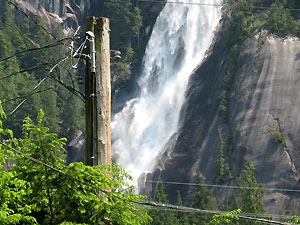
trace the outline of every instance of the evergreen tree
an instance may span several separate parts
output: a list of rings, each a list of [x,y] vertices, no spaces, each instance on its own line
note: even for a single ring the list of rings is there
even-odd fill
[[[121,0],[109,0],[104,3],[104,16],[110,18],[111,36],[112,49],[116,49],[121,50],[125,56],[127,51],[132,45],[131,41],[132,37],[137,36],[142,23],[141,13],[139,8],[133,4],[132,0],[119,1]]]
[[[204,184],[204,179],[200,172],[198,171],[197,171],[195,183],[199,185],[194,186],[191,191],[192,199],[191,207],[195,208],[208,210],[211,209],[216,209],[216,200],[213,195],[213,192],[207,188]],[[207,225],[212,218],[212,216],[211,215],[194,213],[195,214],[191,214],[190,219],[190,223],[192,224]]]
[[[232,179],[232,177],[229,165],[228,164],[225,159],[224,151],[225,145],[225,141],[223,140],[222,129],[220,128],[218,129],[219,141],[219,156],[218,156],[216,169],[214,179],[213,179],[216,184],[221,184],[230,179]]]
[[[264,192],[262,188],[262,184],[257,183],[255,176],[255,169],[253,165],[249,162],[247,162],[245,168],[242,172],[241,176],[237,178],[237,182],[238,186],[243,187],[249,187],[254,189],[246,189],[242,188],[237,190],[234,192],[236,201],[236,206],[237,204],[242,211],[242,212],[251,213],[262,213],[264,212],[264,208],[261,202],[260,201],[264,194]],[[239,224],[251,225],[252,224],[260,224],[262,223],[245,221],[240,221]]]
[[[189,222],[189,214],[191,213],[183,212],[178,212],[177,216],[179,224],[183,225],[187,225],[191,224]],[[177,199],[177,205],[182,206],[183,206],[183,203],[179,189],[177,192],[178,192]]]
[[[171,224],[178,225],[180,224],[177,218],[177,212],[163,209],[159,210],[159,208],[148,211],[150,212],[149,213],[153,220],[152,222],[152,225],[169,225]],[[168,199],[168,195],[165,193],[164,186],[162,182],[160,182],[157,189],[156,195],[153,199],[157,202],[168,204],[169,203]]]
[[[280,34],[284,36],[291,34],[294,34],[298,32],[299,28],[296,24],[296,22],[291,14],[291,12],[287,10],[283,10],[284,5],[278,0],[274,0],[276,1],[272,4],[271,5],[271,12],[269,17],[268,26],[273,33]]]
[[[40,50],[32,51],[17,55],[7,60],[0,61],[0,98],[3,103],[4,110],[9,113],[26,97],[26,102],[22,104],[14,114],[5,119],[5,123],[13,130],[16,137],[21,137],[22,133],[22,122],[24,117],[29,116],[36,117],[39,109],[43,109],[46,115],[45,124],[52,131],[58,131],[67,135],[71,135],[77,129],[84,129],[84,103],[78,98],[74,97],[70,91],[58,85],[51,77],[55,77],[68,85],[74,84],[71,66],[67,62],[59,67],[40,85],[35,94],[31,93],[34,87],[38,84],[40,80],[46,77],[51,67],[55,65],[59,60],[69,54],[67,48],[60,46]],[[6,1],[1,0],[2,20],[0,20],[0,59],[24,50],[43,46],[55,43],[56,41],[35,24],[26,19],[19,24],[19,22],[24,15],[19,14],[15,17],[17,11]],[[58,39],[63,37],[62,27],[58,26],[55,31],[55,34]],[[40,18],[33,18],[38,22],[40,26],[45,26]],[[19,73],[22,69],[29,71]],[[76,83],[73,88],[77,88]]]

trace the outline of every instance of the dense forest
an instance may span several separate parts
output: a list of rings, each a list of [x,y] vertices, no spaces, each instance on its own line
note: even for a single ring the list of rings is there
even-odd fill
[[[85,166],[81,162],[65,166],[63,147],[67,141],[64,137],[70,137],[75,130],[84,129],[84,102],[81,94],[84,86],[80,83],[85,68],[74,70],[70,59],[63,60],[70,54],[69,45],[71,40],[64,36],[63,27],[59,24],[50,34],[44,30],[45,25],[41,18],[37,17],[28,18],[7,1],[0,0],[0,119],[0,163],[1,167],[0,184],[0,224],[158,224],[254,224],[262,223],[238,219],[234,215],[240,212],[258,216],[264,213],[264,208],[260,201],[264,193],[261,185],[255,180],[255,169],[251,163],[247,163],[240,176],[236,177],[232,176],[224,155],[225,148],[221,129],[219,133],[219,155],[215,177],[211,178],[217,184],[223,184],[230,179],[238,187],[252,187],[248,189],[236,189],[227,199],[216,199],[213,191],[206,187],[204,178],[198,172],[195,181],[195,185],[190,191],[188,199],[182,199],[179,191],[176,205],[215,211],[231,211],[231,214],[220,217],[200,213],[158,209],[154,207],[137,207],[133,202],[139,201],[142,197],[134,194],[133,187],[126,183],[130,177],[120,166],[98,168]],[[220,97],[220,113],[226,124],[229,98],[237,63],[238,52],[243,42],[261,30],[266,30],[272,35],[283,37],[300,35],[299,11],[286,9],[300,9],[300,2],[296,0],[236,0],[231,2],[229,22],[224,35],[224,43],[231,61]],[[140,59],[145,47],[145,40],[139,40],[139,32],[142,26],[142,10],[132,1],[109,0],[102,4],[103,15],[111,18],[111,48],[121,50],[123,57],[121,61],[112,65],[113,72],[125,79],[132,73],[131,62]],[[164,190],[164,184],[160,183],[155,194],[148,198],[154,201],[168,204],[170,200]],[[300,224],[295,216],[293,224]],[[11,165],[11,158],[16,158],[15,163]],[[28,155],[21,155],[16,152],[20,151]],[[35,162],[26,156],[39,160]],[[50,168],[40,163],[45,162]]]
[[[4,58],[0,62],[0,81],[1,79],[0,97],[4,110],[8,116],[5,122],[14,132],[18,138],[21,134],[21,125],[24,118],[28,116],[36,117],[39,109],[43,109],[46,115],[45,120],[47,127],[61,135],[70,137],[75,130],[79,129],[84,130],[84,103],[79,93],[72,93],[72,89],[84,93],[84,87],[82,83],[85,71],[83,62],[80,62],[79,68],[73,70],[70,58],[59,64],[51,74],[47,75],[53,66],[61,60],[70,55],[70,51],[69,47],[71,42],[70,38],[65,38],[62,24],[58,24],[49,32],[45,32],[45,25],[41,18],[37,16],[33,16],[29,18],[6,1],[1,0],[0,9],[1,15],[0,28],[0,59]],[[129,65],[137,56],[136,52],[143,51],[138,43],[139,30],[142,24],[141,10],[130,1],[127,1],[121,6],[118,1],[108,1],[103,4],[104,11],[103,15],[110,18],[110,26],[113,27],[111,34],[111,49],[120,50],[122,53],[122,59],[111,66],[115,74],[120,74],[124,79],[131,74],[131,69]],[[43,78],[44,80],[36,90],[35,87]],[[27,100],[17,108],[18,104],[25,99]],[[84,34],[84,23],[81,33]],[[5,59],[8,55],[13,57]],[[25,51],[29,49],[33,51]],[[77,44],[80,44],[81,39]]]
[[[48,76],[49,70],[57,63],[69,54],[66,47],[60,47],[68,44],[67,40],[59,41],[64,38],[62,27],[58,26],[53,34],[56,38],[56,40],[43,30],[44,25],[40,18],[36,17],[32,21],[19,12],[11,5],[6,1],[1,1],[0,12],[1,10],[0,33],[0,46],[1,50],[0,75],[1,84],[0,98],[2,102],[4,110],[8,114],[5,124],[13,130],[17,138],[22,134],[22,122],[26,116],[36,117],[39,109],[44,109],[46,116],[45,123],[51,130],[63,135],[68,135],[74,130],[79,128],[83,129],[84,119],[83,102],[75,95],[57,82],[57,80],[64,82],[64,84],[73,88],[79,88],[75,81],[74,71],[71,67],[70,60],[62,64],[58,67]],[[36,90],[35,87],[45,76],[47,77]],[[21,101],[27,99],[19,108],[16,108]],[[10,55],[10,59],[4,59]],[[33,51],[25,51],[31,49]]]

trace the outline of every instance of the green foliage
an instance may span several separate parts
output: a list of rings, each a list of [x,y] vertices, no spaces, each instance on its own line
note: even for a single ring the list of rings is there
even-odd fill
[[[228,91],[223,89],[220,94],[219,97],[220,103],[219,107],[220,113],[219,112],[220,117],[224,120],[223,121],[227,123],[228,121],[228,109],[227,111],[228,107]]]
[[[264,208],[260,201],[264,194],[264,192],[262,188],[262,184],[257,183],[255,176],[255,169],[253,165],[249,162],[248,161],[245,167],[245,168],[242,172],[241,176],[237,178],[237,182],[238,186],[243,187],[249,187],[252,189],[242,188],[234,191],[236,202],[235,204],[239,206],[240,209],[241,207],[242,212],[251,213],[262,213],[264,212]],[[250,221],[252,222],[246,221],[240,221],[239,224],[248,225],[257,224],[255,225],[261,224],[261,223]]]
[[[192,197],[193,197],[191,206],[194,208],[205,209],[215,209],[216,207],[216,201],[214,197],[213,196],[213,192],[206,187],[204,185],[204,179],[200,172],[198,170],[196,176],[195,184],[199,184],[194,187],[191,190]]]
[[[227,49],[229,49],[234,45],[240,45],[246,38],[251,36],[255,34],[255,30],[260,29],[268,29],[273,33],[282,36],[292,35],[296,35],[299,28],[296,21],[298,15],[292,15],[289,10],[284,10],[283,7],[287,8],[291,6],[298,7],[300,5],[296,5],[290,0],[285,1],[277,0],[263,1],[265,0],[254,0],[250,1],[246,0],[237,1],[230,20],[230,24],[227,35],[226,41]],[[266,9],[257,9],[260,7],[266,7]]]
[[[204,179],[200,172],[198,171],[197,171],[195,183],[198,184],[191,189],[191,193],[192,197],[191,207],[201,209],[208,209],[206,210],[212,209],[216,209],[216,200],[213,195],[213,192],[207,188],[204,184]],[[212,215],[193,213],[190,217],[190,223],[193,224],[205,225],[209,223],[210,220],[212,220]]]
[[[104,2],[104,16],[110,18],[111,36],[110,34],[111,40],[111,45],[112,49],[119,50],[128,58],[127,54],[133,45],[132,41],[134,37],[138,36],[140,29],[142,25],[142,18],[140,9],[135,5],[133,1],[129,0],[124,1],[118,0],[109,0]],[[125,58],[124,60],[131,61]]]
[[[15,157],[14,156],[13,152],[6,148],[0,143],[0,170],[1,168],[0,177],[0,224],[37,224],[36,219],[30,215],[32,209],[32,205],[24,205],[23,203],[28,193],[28,188],[30,184],[23,180],[17,179],[15,171],[8,171],[9,162],[11,157]],[[8,145],[11,145],[12,131],[8,129],[3,129],[1,119],[5,118],[5,115],[2,109],[1,102],[0,100],[0,141]],[[6,137],[8,140],[3,139]]]
[[[300,217],[296,216],[295,215],[291,221],[289,221],[289,223],[294,224],[300,224]]]
[[[214,179],[213,177],[213,181],[217,184],[221,184],[230,179],[232,179],[231,171],[229,166],[225,159],[224,152],[225,145],[225,141],[223,140],[222,129],[220,128],[218,129],[219,141],[219,155],[217,160],[217,164]]]
[[[178,220],[179,224],[184,225],[188,225],[190,224],[189,222],[189,218],[190,220],[189,214],[188,214],[184,212],[178,212],[177,215]],[[177,196],[177,205],[182,206],[183,206],[183,203],[181,195],[179,190],[176,192],[178,193]]]
[[[109,0],[104,2],[104,16],[110,19],[110,25],[111,31],[110,35],[111,41],[111,48],[114,50],[120,50],[122,53],[122,59],[114,65],[113,65],[112,69],[117,73],[119,73],[122,79],[128,79],[131,74],[131,69],[129,65],[132,63],[133,59],[138,57],[135,52],[141,52],[147,46],[143,45],[140,45],[139,34],[140,29],[142,26],[142,18],[140,9],[133,0]]]
[[[282,36],[286,36],[291,34],[295,34],[298,32],[299,28],[293,16],[292,16],[290,11],[286,10],[283,9],[284,5],[279,0],[275,0],[271,5],[271,11],[269,16],[268,19],[267,27],[271,30],[272,33],[278,34]]]
[[[6,126],[13,130],[16,137],[21,137],[22,133],[22,124],[23,118],[27,116],[36,117],[38,110],[42,108],[46,115],[44,121],[51,131],[63,133],[67,135],[71,135],[74,129],[84,129],[84,119],[83,114],[84,105],[81,100],[75,97],[67,90],[59,85],[49,77],[44,81],[36,91],[40,91],[38,94],[29,95],[33,89],[43,77],[45,77],[52,66],[68,53],[68,48],[61,46],[28,52],[11,58],[11,59],[0,62],[0,98],[2,101],[4,110],[9,113],[26,97],[28,97],[26,101],[15,113],[4,120]],[[39,46],[44,46],[57,42],[35,24],[29,21],[5,0],[0,0],[0,9],[1,13],[0,28],[0,58],[3,58],[14,54],[14,53]],[[70,65],[66,62],[53,72],[51,75],[63,81],[67,84],[72,84],[71,76],[67,70],[71,70]],[[54,33],[57,38],[63,38],[62,26],[54,27]],[[39,17],[34,18],[40,25],[45,26]],[[27,72],[19,73],[17,71],[28,70]]]
[[[237,61],[239,50],[243,42],[249,37],[253,36],[260,30],[264,29],[268,30],[273,34],[281,37],[285,37],[289,35],[299,35],[299,23],[295,22],[299,19],[299,13],[292,13],[288,10],[284,10],[283,8],[300,8],[300,1],[292,0],[234,0],[234,8],[230,20],[230,24],[225,36],[225,43],[224,41],[225,48],[230,57],[228,70],[224,80],[224,86],[219,96],[220,102],[219,108],[220,110],[220,116],[226,124],[228,120],[230,93],[237,67]],[[256,59],[262,46],[259,46],[254,58]],[[266,9],[260,8],[262,7],[266,7]]]
[[[127,183],[131,178],[122,167],[115,165],[110,166],[106,165],[93,167],[83,165],[82,163],[74,163],[66,166],[62,158],[62,147],[67,139],[61,138],[57,138],[57,134],[49,133],[49,128],[43,126],[44,112],[40,111],[36,124],[30,119],[26,117],[23,127],[24,138],[18,140],[9,138],[5,141],[6,145],[0,144],[0,160],[2,168],[0,176],[0,224],[7,224],[99,224],[103,223],[124,224],[147,224],[150,219],[146,212],[135,208],[132,202],[139,200],[141,196],[134,194],[134,187]],[[52,170],[21,155],[14,155],[8,146],[12,144],[19,150],[31,157],[46,163],[53,168],[59,169],[62,173]],[[15,157],[16,161],[11,170],[9,171],[3,169],[11,157]],[[4,136],[7,132],[3,128],[0,132],[0,136]],[[0,107],[0,113],[3,118],[4,115]]]
[[[224,224],[224,223],[227,224],[233,224],[233,220],[234,221],[238,220],[238,216],[237,218],[236,214],[239,214],[241,211],[239,208],[238,210],[234,210],[228,213],[220,214],[222,215],[216,215],[212,217],[214,218],[210,221],[209,225],[213,225]]]
[[[280,128],[276,128],[271,134],[271,138],[275,141],[279,143],[281,143],[281,144],[285,149],[287,146],[286,141],[284,135],[279,129]]]
[[[240,46],[238,45],[233,45],[230,49],[230,54],[229,67],[225,76],[223,80],[223,88],[219,96],[220,105],[219,106],[219,110],[220,110],[219,114],[225,123],[229,123],[229,113],[228,109],[229,107],[230,93],[234,78],[235,73],[237,66],[237,62]]]
[[[178,219],[177,218],[178,213],[174,211],[163,210],[155,209],[154,209],[149,211],[149,214],[153,220],[151,224],[154,225],[167,225],[171,224],[178,225],[180,224]],[[168,195],[165,192],[163,183],[160,182],[157,189],[156,195],[154,199],[157,202],[164,203],[168,204],[169,203],[168,199]]]

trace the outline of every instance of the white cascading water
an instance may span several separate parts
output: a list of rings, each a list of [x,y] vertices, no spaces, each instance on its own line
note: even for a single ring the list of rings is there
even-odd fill
[[[221,7],[211,5],[218,5],[222,4],[223,0],[184,0],[185,4],[181,1],[177,3],[167,3],[157,19],[143,59],[143,70],[138,83],[140,88],[140,95],[137,97],[127,102],[124,108],[114,116],[111,124],[112,130],[113,152],[117,157],[117,163],[124,166],[127,172],[133,176],[135,182],[142,173],[151,172],[161,151],[168,140],[177,129],[180,109],[184,100],[184,95],[188,80],[190,74],[201,61],[212,40],[213,32],[219,21],[221,16]],[[202,5],[189,4],[193,2],[199,3]]]

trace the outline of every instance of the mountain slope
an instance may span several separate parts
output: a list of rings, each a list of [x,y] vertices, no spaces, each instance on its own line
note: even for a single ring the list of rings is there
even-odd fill
[[[264,187],[298,189],[300,162],[296,159],[300,157],[299,147],[300,141],[299,132],[300,128],[299,117],[300,107],[299,103],[300,91],[299,87],[300,67],[300,42],[298,38],[277,38],[262,31],[254,37],[247,39],[243,44],[238,56],[236,75],[231,90],[228,111],[228,122],[224,123],[219,111],[220,101],[219,96],[223,89],[223,81],[229,66],[229,57],[225,52],[220,41],[217,41],[212,51],[196,71],[191,76],[186,94],[186,99],[181,112],[181,127],[171,141],[174,148],[166,149],[158,164],[161,169],[156,171],[152,179],[159,178],[165,180],[183,182],[192,182],[197,168],[205,176],[208,183],[214,183],[213,179],[216,172],[220,138],[218,131],[222,128],[222,137],[226,144],[225,158],[230,166],[232,175],[238,176],[248,160],[256,167],[256,177],[259,182],[263,183]],[[295,193],[289,193],[274,191],[266,191],[263,201],[268,211],[278,213],[284,211]],[[172,198],[176,199],[176,192],[177,188],[186,193],[188,187],[176,187],[166,184],[166,189],[170,194]],[[220,190],[215,193],[221,196],[228,193]],[[227,184],[232,183],[231,179],[227,179]]]

